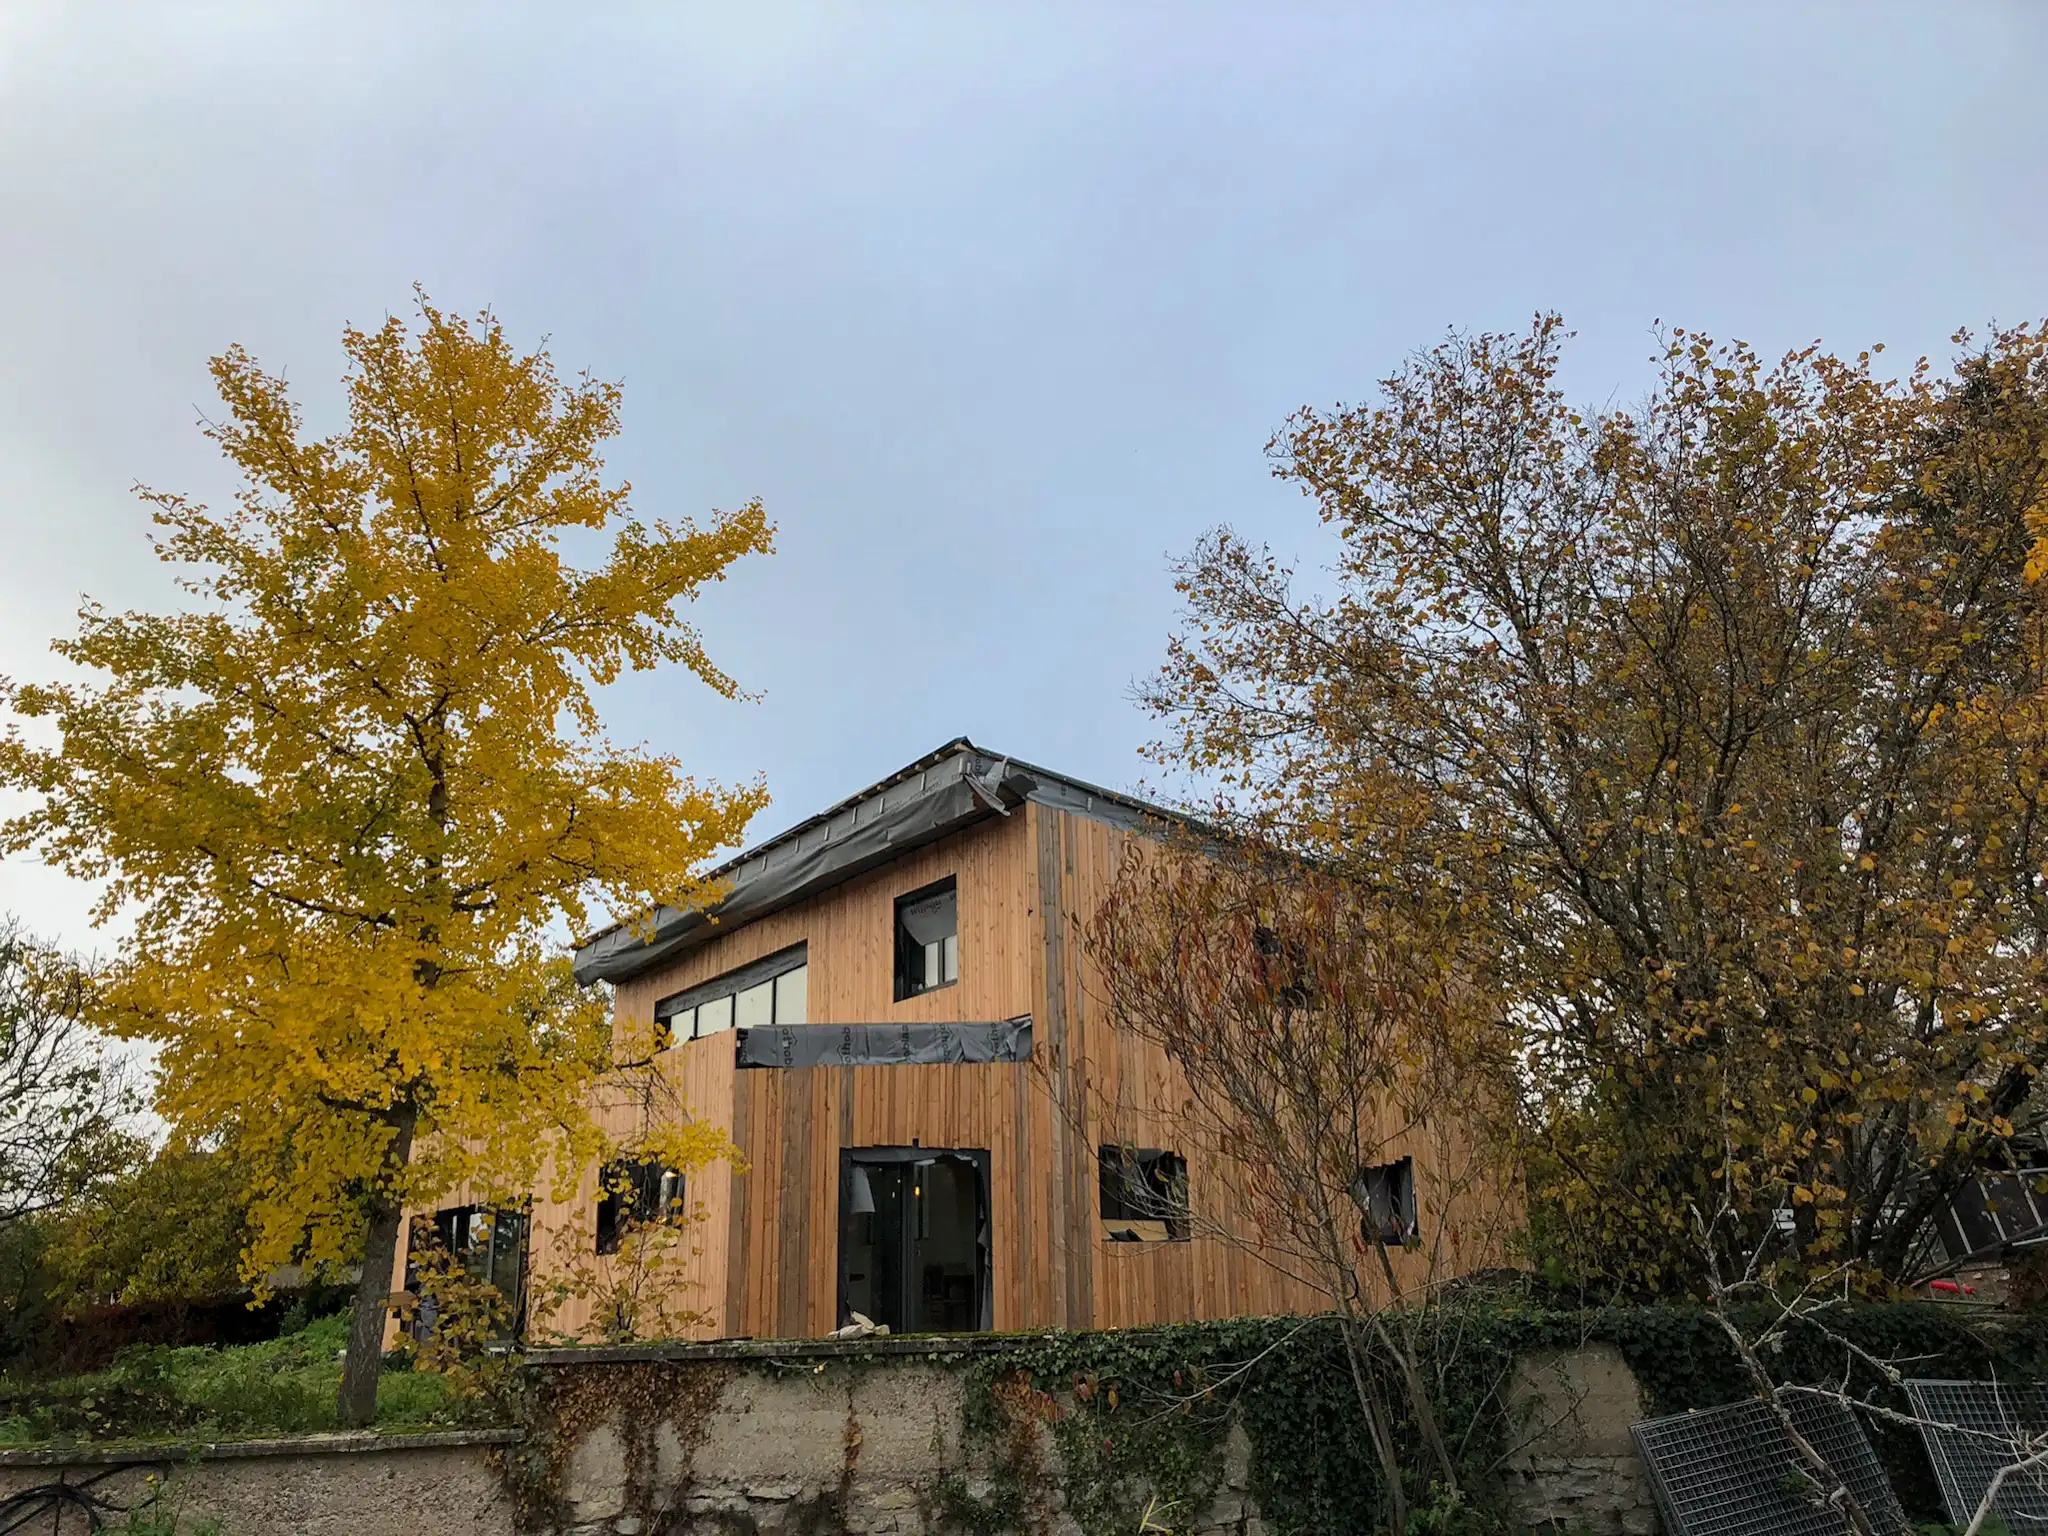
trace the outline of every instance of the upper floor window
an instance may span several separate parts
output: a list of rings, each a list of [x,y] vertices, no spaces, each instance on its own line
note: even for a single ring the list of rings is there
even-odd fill
[[[801,943],[659,1001],[655,1007],[657,1049],[731,1029],[807,1023],[807,945]]]
[[[1273,929],[1261,924],[1254,928],[1253,937],[1262,982],[1276,1006],[1293,1010],[1307,1010],[1315,1005],[1315,981],[1305,948],[1299,941],[1284,940]]]
[[[895,906],[895,997],[898,1001],[950,984],[958,980],[957,890],[955,878],[950,878],[897,899]]]

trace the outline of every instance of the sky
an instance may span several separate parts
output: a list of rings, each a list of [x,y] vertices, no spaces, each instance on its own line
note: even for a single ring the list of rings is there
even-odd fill
[[[1448,328],[1512,329],[1553,308],[1574,328],[1565,382],[1595,406],[1641,394],[1659,321],[1780,350],[1812,341],[1947,357],[1954,329],[2048,315],[2048,4],[2006,3],[1251,4],[1163,3],[411,5],[0,0],[0,675],[59,676],[46,648],[87,594],[115,607],[167,608],[181,599],[149,549],[137,482],[223,502],[235,486],[194,422],[210,404],[206,359],[237,342],[299,388],[313,430],[339,426],[340,329],[407,311],[414,281],[449,309],[494,309],[515,341],[625,386],[625,431],[608,456],[642,514],[701,514],[761,496],[778,526],[777,553],[739,568],[693,612],[715,658],[759,697],[727,703],[678,670],[628,678],[603,701],[613,737],[675,753],[697,774],[769,785],[755,838],[787,826],[956,736],[1116,788],[1139,788],[1153,726],[1131,700],[1176,622],[1170,561],[1224,522],[1311,568],[1327,554],[1310,506],[1271,478],[1263,445],[1295,408],[1349,401]],[[91,893],[19,856],[0,864],[0,908],[85,949]]]

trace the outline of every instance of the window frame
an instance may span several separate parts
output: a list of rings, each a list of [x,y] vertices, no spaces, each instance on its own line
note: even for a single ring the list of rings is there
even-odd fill
[[[510,1314],[505,1337],[520,1338],[524,1332],[527,1271],[531,1254],[532,1214],[528,1204],[501,1206],[471,1202],[415,1213],[408,1234],[415,1234],[423,1227],[460,1264],[467,1275],[495,1286],[506,1299]],[[418,1245],[407,1235],[403,1288],[416,1297],[423,1295],[418,1268]],[[432,1318],[416,1314],[407,1331],[416,1339],[424,1338],[432,1329]],[[475,1229],[479,1217],[488,1219],[489,1231],[480,1241]],[[464,1239],[459,1246],[452,1240],[459,1232]]]
[[[1369,1251],[1377,1244],[1390,1248],[1404,1248],[1420,1242],[1419,1207],[1413,1155],[1405,1155],[1385,1163],[1361,1167],[1353,1182],[1352,1196],[1359,1209],[1361,1241]],[[1390,1218],[1380,1224],[1376,1237],[1372,1212],[1376,1181],[1392,1186],[1385,1198]]]
[[[683,1221],[682,1209],[687,1199],[686,1173],[652,1157],[623,1157],[610,1160],[599,1168],[594,1229],[594,1253],[601,1258],[619,1255],[625,1240],[638,1228],[650,1225],[678,1226]],[[640,1209],[649,1184],[656,1192],[646,1205],[663,1208],[652,1218]],[[659,1191],[670,1176],[674,1181],[674,1194],[664,1203]],[[630,1203],[621,1200],[626,1193],[632,1196]],[[626,1188],[619,1187],[622,1178]]]
[[[891,936],[893,1001],[900,1003],[957,985],[959,981],[959,892],[957,872],[895,897],[892,907]],[[910,986],[907,956],[914,951],[922,962],[925,945],[911,940],[904,923],[904,911],[908,908],[946,894],[953,896],[953,924],[951,933],[941,937],[941,980],[929,985]],[[947,937],[952,940],[953,974],[949,979],[943,975],[944,941]]]
[[[782,1020],[779,1011],[784,992],[792,990],[778,985],[790,972],[808,968],[808,942],[801,941],[664,997],[654,1005],[655,1048],[661,1051],[743,1027],[737,1024],[737,996],[759,986],[769,985],[770,1023],[807,1023],[808,986],[806,974],[806,1019]],[[704,1030],[704,1009],[722,1014],[724,1021]],[[685,1016],[691,1020],[688,1032],[676,1030],[675,1020]]]
[[[1191,1240],[1192,1204],[1187,1158],[1177,1150],[1106,1143],[1098,1145],[1098,1216],[1106,1238],[1112,1242],[1151,1241],[1185,1242]],[[1156,1223],[1164,1229],[1164,1239],[1148,1239],[1141,1235],[1134,1223]]]

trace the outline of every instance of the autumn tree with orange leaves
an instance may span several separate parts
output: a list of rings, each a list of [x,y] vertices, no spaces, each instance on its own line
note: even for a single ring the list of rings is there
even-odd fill
[[[493,316],[464,321],[419,298],[417,323],[347,330],[347,425],[330,437],[309,436],[286,385],[236,347],[211,365],[227,413],[205,428],[246,481],[234,508],[218,514],[171,493],[145,494],[191,602],[178,612],[113,614],[91,604],[58,650],[84,681],[0,684],[0,703],[40,729],[0,742],[0,780],[35,802],[0,828],[0,845],[105,885],[101,916],[131,915],[134,929],[97,987],[96,1012],[115,1031],[161,1046],[157,1110],[193,1145],[229,1128],[255,1191],[245,1272],[256,1279],[286,1260],[363,1259],[339,1402],[345,1425],[371,1418],[401,1212],[461,1183],[473,1198],[524,1194],[548,1166],[579,1171],[605,1150],[589,1112],[592,1084],[615,1067],[604,1002],[574,987],[559,942],[600,913],[629,915],[701,897],[701,862],[737,838],[763,793],[693,781],[675,759],[606,741],[592,693],[627,670],[677,663],[720,695],[734,694],[681,609],[738,558],[771,545],[758,503],[706,523],[635,519],[600,455],[619,425],[620,389],[598,380],[559,381],[545,353],[518,355]],[[716,1139],[677,1125],[665,1156],[682,1167],[717,1153]]]
[[[1648,397],[1627,411],[1575,408],[1555,377],[1566,332],[1546,317],[1522,335],[1457,335],[1396,371],[1371,404],[1302,412],[1271,445],[1276,474],[1303,489],[1338,542],[1328,598],[1306,596],[1288,568],[1225,528],[1210,535],[1179,569],[1188,618],[1147,698],[1170,727],[1159,758],[1222,790],[1221,811],[1272,844],[1405,906],[1456,916],[1461,945],[1483,958],[1534,1143],[1535,1240],[1577,1276],[1649,1293],[1699,1290],[1701,1212],[1721,1241],[1790,1279],[1844,1266],[1868,1286],[1905,1282],[1927,1262],[1935,1215],[1977,1171],[2028,1154],[2048,1050],[2048,889],[2042,791],[2048,772],[2048,645],[2038,553],[2048,502],[2048,337],[2030,327],[1960,338],[1956,365],[1883,377],[1874,360],[1803,349],[1769,365],[1746,348],[1670,332]]]
[[[1421,1323],[1447,1280],[1500,1262],[1522,1209],[1514,1173],[1514,1083],[1505,1066],[1485,953],[1470,949],[1464,916],[1426,891],[1391,889],[1311,866],[1241,822],[1232,835],[1133,843],[1084,936],[1120,1035],[1154,1046],[1174,1068],[1170,1101],[1146,1108],[1169,1119],[1199,1181],[1180,1219],[1315,1290],[1336,1315],[1394,1530],[1407,1529],[1406,1426],[1412,1426],[1421,1449],[1420,1488],[1460,1494],[1459,1462],[1437,1420]],[[1126,1105],[1089,1101],[1091,1123],[1112,1135]]]

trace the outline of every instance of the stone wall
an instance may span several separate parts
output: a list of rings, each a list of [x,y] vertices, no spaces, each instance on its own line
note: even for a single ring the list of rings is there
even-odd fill
[[[518,1436],[506,1431],[482,1431],[401,1436],[331,1435],[229,1445],[0,1452],[0,1500],[20,1499],[0,1521],[0,1528],[73,1536],[94,1530],[86,1499],[101,1503],[98,1519],[118,1530],[127,1509],[174,1517],[180,1533],[213,1525],[225,1536],[515,1536],[514,1503],[492,1462],[492,1452]]]
[[[961,1498],[984,1503],[1016,1486],[965,1429],[965,1372],[940,1357],[1000,1346],[997,1341],[922,1342],[905,1339],[836,1350],[821,1344],[566,1352],[541,1370],[535,1419],[526,1437],[503,1431],[391,1437],[329,1436],[252,1445],[68,1452],[0,1452],[0,1498],[60,1480],[124,1507],[152,1498],[182,1516],[184,1531],[210,1519],[224,1536],[524,1536],[936,1536]],[[1510,1392],[1524,1429],[1503,1473],[1511,1505],[1530,1528],[1641,1536],[1656,1529],[1653,1502],[1627,1427],[1644,1416],[1635,1380],[1612,1348],[1595,1346],[1521,1361]],[[1239,1429],[1226,1440],[1218,1497],[1195,1521],[1201,1536],[1263,1536],[1265,1528],[1249,1491],[1250,1445]],[[1077,1536],[1063,1505],[1057,1451],[1043,1425],[1032,1425],[1021,1463],[1037,1467],[1026,1526],[1047,1536]],[[54,1505],[24,1529],[85,1532],[82,1510],[59,1517]],[[1005,1448],[1012,1470],[1019,1464],[1016,1442]]]
[[[1629,1428],[1646,1417],[1638,1384],[1619,1352],[1609,1345],[1593,1343],[1571,1351],[1525,1357],[1518,1361],[1508,1396],[1520,1426],[1503,1475],[1510,1504],[1528,1528],[1593,1532],[1600,1536],[1645,1536],[1658,1528],[1653,1492]]]
[[[964,1434],[964,1373],[931,1357],[975,1346],[904,1340],[849,1346],[801,1345],[564,1352],[550,1369],[582,1379],[578,1411],[553,1413],[546,1479],[562,1501],[549,1531],[567,1536],[659,1531],[664,1536],[823,1536],[827,1533],[921,1536],[944,1529],[949,1497],[987,1501],[998,1481],[987,1450]],[[1501,1475],[1510,1506],[1527,1528],[1608,1536],[1646,1536],[1657,1529],[1654,1499],[1628,1428],[1646,1416],[1636,1380],[1612,1346],[1594,1345],[1519,1361],[1508,1395],[1520,1432]],[[1194,1525],[1203,1536],[1262,1536],[1265,1527],[1249,1490],[1250,1446],[1241,1429],[1226,1441],[1219,1494]],[[1054,1536],[1077,1536],[1078,1526],[1064,1514],[1057,1449],[1042,1427],[1025,1460],[1038,1466],[1032,1527]],[[622,1394],[599,1386],[608,1374],[652,1367],[668,1372],[667,1384],[614,1409],[604,1406]],[[687,1387],[691,1370],[719,1373],[709,1391]],[[873,1356],[851,1364],[840,1353]]]
[[[632,1393],[651,1413],[608,1408],[606,1392],[573,1392],[578,1407],[563,1412],[522,1453],[560,1505],[550,1529],[565,1536],[662,1532],[664,1536],[919,1536],[944,1529],[951,1500],[987,1501],[996,1490],[997,1468],[965,1435],[965,1373],[910,1350],[857,1364],[830,1358],[750,1359],[743,1368],[709,1359],[660,1361],[669,1389]],[[1204,1536],[1264,1536],[1247,1491],[1249,1445],[1239,1431],[1227,1447],[1221,1490],[1196,1527]],[[1034,1482],[1034,1524],[1058,1536],[1075,1536],[1079,1528],[1063,1513],[1057,1451],[1041,1428],[1030,1454],[1043,1472]],[[619,1365],[593,1362],[558,1368],[596,1379]],[[714,1392],[693,1391],[691,1376],[715,1374]],[[658,1405],[665,1396],[677,1406],[666,1413]]]

